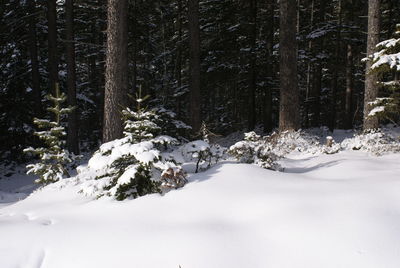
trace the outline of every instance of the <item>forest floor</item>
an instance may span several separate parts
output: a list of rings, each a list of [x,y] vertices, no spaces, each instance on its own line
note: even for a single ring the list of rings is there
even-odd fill
[[[0,268],[87,268],[91,267],[186,268],[242,268],[246,267],[259,268],[271,267],[278,268],[322,268],[350,267],[355,268],[400,268],[400,154],[393,154],[377,157],[358,151],[343,151],[332,155],[312,155],[293,153],[281,161],[284,172],[269,171],[253,165],[224,161],[205,172],[191,175],[187,186],[161,195],[156,194],[122,202],[105,199],[94,200],[77,193],[79,186],[63,183],[54,184],[36,191],[26,197],[34,188],[31,177],[18,175],[0,179]]]

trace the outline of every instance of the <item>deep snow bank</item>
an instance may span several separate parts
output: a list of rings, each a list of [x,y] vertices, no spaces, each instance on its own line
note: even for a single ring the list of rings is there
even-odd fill
[[[283,161],[286,168],[284,173],[266,170],[250,165],[224,162],[206,172],[190,177],[191,182],[181,189],[163,195],[152,195],[129,201],[91,200],[76,193],[78,186],[65,186],[61,191],[54,187],[48,187],[13,205],[0,209],[0,267],[64,268],[115,267],[192,268],[294,267],[323,268],[351,267],[355,268],[400,267],[400,155],[388,155],[381,157],[372,157],[360,152],[343,152],[334,155],[306,156],[293,155]]]

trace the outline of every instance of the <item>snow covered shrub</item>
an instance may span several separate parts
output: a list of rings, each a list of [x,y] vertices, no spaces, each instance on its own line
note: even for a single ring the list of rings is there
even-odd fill
[[[337,153],[342,149],[340,144],[336,143],[332,136],[327,136],[326,139],[326,144],[322,146],[322,152],[326,154],[333,154]]]
[[[156,193],[160,193],[163,188],[178,187],[182,187],[186,182],[185,175],[180,167],[170,154],[179,140],[166,135],[161,135],[165,130],[160,126],[160,122],[165,124],[156,110],[151,110],[147,111],[139,106],[136,112],[128,108],[123,111],[123,115],[125,119],[124,138],[116,140],[103,144],[100,148],[89,161],[86,173],[89,174],[89,179],[84,182],[81,191],[87,195],[106,196],[110,196],[114,197],[118,200],[123,200],[127,198],[136,198],[147,194]],[[175,120],[176,125],[184,126],[184,123]],[[95,179],[91,174],[95,172]],[[85,177],[85,174],[81,174],[80,177]]]
[[[387,153],[393,153],[400,152],[400,142],[399,137],[395,138],[390,134],[383,131],[379,129],[377,130],[371,130],[367,132],[360,134],[356,135],[352,138],[345,139],[341,144],[342,149],[355,150],[359,150],[371,153],[378,156]]]
[[[39,156],[40,160],[38,163],[27,165],[27,174],[34,174],[40,177],[34,182],[46,185],[47,184],[55,182],[66,176],[69,176],[67,169],[67,165],[75,160],[77,157],[64,148],[65,146],[65,140],[63,140],[66,135],[65,129],[61,124],[61,120],[62,116],[72,111],[72,108],[61,108],[62,103],[66,101],[66,95],[60,92],[57,84],[56,89],[55,96],[49,95],[48,94],[47,99],[53,102],[53,106],[47,109],[52,113],[55,120],[53,121],[45,119],[39,119],[35,118],[34,123],[43,131],[37,131],[34,133],[41,140],[44,142],[45,146],[36,148],[31,147],[24,149],[24,153],[31,153]]]
[[[320,151],[320,145],[318,137],[310,134],[301,130],[296,131],[286,131],[279,133],[273,133],[269,136],[266,136],[264,139],[270,143],[272,147],[273,152],[279,156],[282,157],[294,151],[298,152],[309,153],[315,154]]]
[[[243,141],[240,141],[233,145],[229,149],[229,153],[235,157],[239,161],[243,163],[253,163],[259,166],[267,169],[276,170],[282,170],[282,168],[277,162],[280,157],[273,152],[273,145],[267,140],[271,136],[262,137],[258,135],[254,132],[248,132],[250,133],[245,133],[245,137]]]
[[[186,174],[181,167],[171,167],[167,169],[162,172],[161,176],[161,180],[162,184],[166,187],[173,188],[178,188],[182,187],[188,182],[186,178]]]
[[[181,154],[184,162],[195,162],[195,173],[199,172],[199,171],[208,169],[214,164],[218,163],[220,159],[224,157],[225,152],[225,148],[220,146],[217,144],[210,144],[203,140],[197,140],[185,144],[178,149],[175,153]]]

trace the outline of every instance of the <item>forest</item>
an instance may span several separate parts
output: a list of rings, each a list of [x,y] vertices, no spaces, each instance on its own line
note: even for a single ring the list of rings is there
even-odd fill
[[[7,242],[0,242],[0,267],[60,268],[65,267],[169,267],[173,268],[202,267],[308,267],[352,267],[356,268],[399,267],[400,157],[400,0],[92,0],[4,0],[0,5],[0,235]]]
[[[107,2],[102,0],[72,1],[10,1],[1,3],[1,64],[0,147],[2,159],[25,161],[22,149],[35,144],[33,118],[47,117],[45,95],[54,92],[56,82],[68,98],[68,105],[76,107],[65,121],[68,132],[68,150],[75,152],[96,149],[100,143],[122,136],[122,124],[119,113],[120,107],[136,105],[128,95],[135,96],[141,88],[143,96],[150,96],[147,106],[163,107],[176,113],[178,119],[193,127],[190,135],[195,136],[203,121],[216,134],[225,135],[238,130],[261,128],[267,133],[275,129],[304,128],[326,126],[330,129],[359,129],[363,127],[365,102],[373,101],[378,95],[387,96],[388,91],[378,89],[371,83],[375,78],[366,78],[366,63],[361,60],[371,53],[378,42],[393,38],[399,18],[400,6],[397,0],[377,1],[355,0],[321,1],[317,0],[297,1],[282,1],[281,7],[275,0],[223,1],[117,1],[107,9]],[[380,92],[365,95],[367,89]],[[376,121],[365,128],[378,127]],[[376,19],[368,23],[368,16]],[[107,15],[110,22],[107,28]]]

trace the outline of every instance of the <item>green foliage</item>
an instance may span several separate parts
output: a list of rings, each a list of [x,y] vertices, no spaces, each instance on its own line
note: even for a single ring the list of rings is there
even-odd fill
[[[386,97],[381,97],[370,103],[374,107],[368,116],[376,116],[383,119],[387,119],[393,122],[399,120],[400,114],[400,83],[399,79],[400,71],[400,25],[397,25],[397,30],[395,36],[399,37],[386,40],[378,44],[377,47],[380,50],[374,54],[371,58],[373,62],[370,71],[379,74],[381,78],[380,84],[382,87],[381,94],[386,95]]]
[[[61,124],[61,120],[62,116],[69,113],[74,108],[62,108],[61,106],[66,100],[66,96],[63,92],[61,95],[57,84],[57,89],[55,95],[48,95],[47,99],[51,101],[54,105],[46,109],[53,115],[54,121],[35,118],[34,123],[41,131],[36,131],[34,134],[40,138],[43,142],[45,146],[36,148],[30,147],[25,149],[24,152],[33,154],[39,156],[40,162],[35,164],[31,164],[27,165],[27,174],[34,174],[40,177],[35,182],[42,184],[47,184],[55,182],[61,179],[65,176],[69,176],[66,167],[66,165],[70,163],[75,159],[74,155],[69,153],[65,148],[65,141],[63,140],[66,135],[65,129]]]
[[[143,165],[138,165],[134,177],[130,179],[129,183],[122,184],[116,189],[115,196],[117,200],[121,201],[129,197],[137,198],[138,197],[153,193],[161,193],[160,186],[161,186],[161,182],[151,180],[151,164],[145,164]],[[125,169],[119,166],[120,170],[124,170]],[[116,181],[112,184],[117,183]],[[116,176],[114,180],[118,177]]]
[[[165,133],[167,129],[160,127],[169,125],[166,118],[161,111],[156,109],[150,110],[146,110],[142,105],[145,98],[140,98],[140,92],[135,101],[138,103],[135,111],[128,108],[123,110],[123,117],[125,122],[124,131],[124,138],[103,144],[100,148],[89,161],[89,168],[95,167],[97,173],[96,182],[92,182],[95,190],[94,192],[98,197],[105,196],[111,196],[118,200],[123,200],[129,198],[136,198],[147,194],[156,193],[160,193],[162,186],[161,177],[164,171],[169,170],[176,170],[178,174],[181,169],[168,154],[172,149],[172,145],[177,144],[177,139],[164,135],[159,135]],[[87,188],[81,191],[86,192]]]

